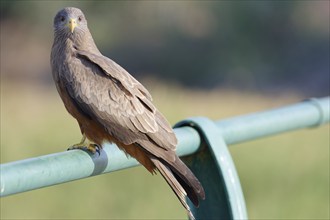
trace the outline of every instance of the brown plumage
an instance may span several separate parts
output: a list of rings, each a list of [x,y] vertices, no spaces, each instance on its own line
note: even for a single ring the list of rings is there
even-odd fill
[[[191,219],[193,216],[185,200],[186,195],[192,201],[195,206],[199,206],[199,199],[205,199],[203,187],[191,171],[175,154],[177,139],[169,123],[153,104],[151,96],[147,89],[134,78],[124,69],[113,61],[100,53],[95,44],[87,26],[87,22],[81,10],[74,8],[64,8],[56,14],[54,21],[54,41],[51,54],[52,73],[59,93],[69,113],[78,121],[82,134],[90,141],[100,146],[105,142],[114,142],[122,150],[139,161],[149,172],[153,173],[157,170],[161,173],[187,211]],[[74,148],[79,148],[87,143],[80,143]],[[93,149],[93,145],[89,145],[89,149]]]

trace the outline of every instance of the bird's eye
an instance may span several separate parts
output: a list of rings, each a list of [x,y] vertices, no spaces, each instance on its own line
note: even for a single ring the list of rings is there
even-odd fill
[[[61,16],[60,19],[60,21],[64,22],[65,21],[65,17],[63,16]]]
[[[79,23],[81,20],[82,22],[82,17],[80,15],[78,18]]]

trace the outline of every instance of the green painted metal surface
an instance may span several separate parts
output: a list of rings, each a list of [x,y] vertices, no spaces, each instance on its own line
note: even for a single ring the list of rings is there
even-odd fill
[[[214,123],[207,120],[201,123],[195,121],[183,122],[186,126],[174,129],[179,141],[177,152],[178,156],[188,156],[184,159],[200,179],[209,178],[214,178],[213,184],[202,180],[208,197],[198,210],[192,207],[196,215],[201,219],[211,211],[220,216],[231,218],[246,215],[245,205],[238,178],[232,162],[230,162],[229,170],[234,171],[235,183],[226,180],[226,169],[226,163],[221,163],[221,158],[227,158],[226,161],[231,161],[230,156],[226,149],[226,144],[233,144],[258,138],[298,129],[318,126],[329,122],[330,114],[330,97],[308,100],[296,104],[267,111],[222,120]],[[1,179],[0,195],[5,196],[75,180],[139,165],[135,159],[128,158],[114,145],[106,144],[100,154],[91,155],[85,152],[78,150],[69,151],[12,162],[0,165]],[[216,207],[211,206],[211,200],[214,204],[218,204],[222,211],[217,212]]]
[[[188,200],[188,202],[196,219],[247,219],[247,213],[243,194],[238,176],[232,159],[222,135],[221,131],[217,125],[212,121],[206,118],[191,118],[178,123],[175,127],[190,126],[196,129],[200,133],[202,140],[200,150],[194,154],[183,158],[184,161],[201,182],[205,189],[206,196],[207,200],[201,201],[200,208],[195,208],[192,203]]]
[[[267,136],[308,127],[316,127],[329,122],[330,114],[330,98],[328,97],[318,99],[312,98],[299,103],[275,109],[268,111],[258,112],[251,114],[236,117],[222,120],[215,122],[221,130],[226,143],[229,145]]]
[[[79,150],[66,151],[62,152],[8,163],[0,165],[1,183],[0,193],[1,197],[36,189],[58,184],[105,173],[111,172],[139,165],[139,163],[133,158],[127,158],[125,154],[116,147],[118,146],[111,144],[105,144],[100,154],[96,154],[92,155],[86,152]],[[196,130],[187,127],[187,128],[174,130],[179,138],[180,136],[177,153],[179,156],[186,155],[196,152],[198,150],[200,143],[200,137]]]

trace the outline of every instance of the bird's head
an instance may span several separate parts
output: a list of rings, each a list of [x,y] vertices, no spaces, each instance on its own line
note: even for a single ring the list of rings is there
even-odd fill
[[[87,31],[88,31],[87,22],[83,13],[80,9],[72,7],[68,7],[59,11],[56,15],[54,19],[54,28],[55,34],[59,33],[62,35],[68,36],[75,35],[80,35]]]
[[[87,21],[83,13],[80,9],[71,7],[67,7],[59,11],[56,15],[54,19],[54,42],[53,46],[55,47],[60,46],[58,47],[68,46],[70,47],[75,46],[72,48],[77,49],[91,51],[96,54],[100,53],[95,44],[87,25]]]

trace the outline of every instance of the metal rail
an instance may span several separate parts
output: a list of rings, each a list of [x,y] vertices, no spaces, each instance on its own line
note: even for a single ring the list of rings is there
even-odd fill
[[[132,158],[127,158],[125,154],[114,145],[106,144],[100,154],[91,155],[83,151],[77,150],[62,152],[8,163],[0,165],[1,176],[1,189],[0,193],[1,197],[36,189],[66,182],[123,169],[138,165],[138,162]],[[298,129],[318,126],[329,122],[330,118],[330,97],[316,99],[311,99],[295,104],[267,111],[250,114],[227,119],[214,122],[219,133],[217,133],[224,142],[224,146],[254,139]],[[184,126],[179,128],[175,128],[175,132],[179,142],[176,153],[180,156],[191,155],[198,151],[205,138],[201,137],[201,132],[193,126],[189,126],[190,121],[185,121]]]

